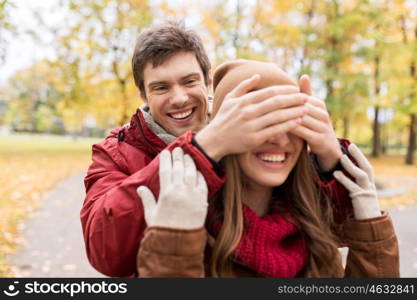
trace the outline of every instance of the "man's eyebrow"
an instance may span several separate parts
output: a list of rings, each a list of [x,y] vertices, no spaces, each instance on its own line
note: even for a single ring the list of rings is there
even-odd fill
[[[153,81],[149,83],[148,84],[149,87],[156,85],[162,84],[166,84],[169,82],[167,81]]]
[[[198,76],[200,79],[200,73],[196,72],[192,73],[186,75],[181,78],[182,80],[186,79],[190,77]]]

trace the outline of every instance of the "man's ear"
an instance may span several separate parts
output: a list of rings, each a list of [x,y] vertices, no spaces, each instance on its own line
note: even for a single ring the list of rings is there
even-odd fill
[[[210,94],[214,94],[213,87],[213,77],[212,70],[209,71],[208,82],[208,86],[207,84],[208,89],[208,93]]]

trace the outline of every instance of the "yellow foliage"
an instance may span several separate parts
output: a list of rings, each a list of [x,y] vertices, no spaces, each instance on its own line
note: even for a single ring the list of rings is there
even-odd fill
[[[73,173],[86,171],[91,159],[91,142],[79,140],[75,141],[63,138],[35,136],[10,137],[2,137],[0,144],[0,165],[3,169],[0,173],[0,193],[2,197],[0,203],[0,277],[8,277],[13,276],[7,262],[7,256],[17,251],[22,242],[20,231],[23,222],[39,207],[40,201],[47,191],[53,188],[57,183]]]
[[[281,13],[285,14],[296,8],[296,1],[290,0],[282,0],[280,1],[272,1],[272,12],[275,13]]]
[[[284,47],[293,48],[299,46],[302,38],[300,28],[292,25],[284,23],[281,23],[273,27],[272,35],[274,36],[270,37],[274,40],[275,44],[279,46],[280,47]]]

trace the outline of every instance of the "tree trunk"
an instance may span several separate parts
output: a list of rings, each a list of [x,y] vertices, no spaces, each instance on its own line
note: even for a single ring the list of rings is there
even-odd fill
[[[414,152],[416,148],[416,132],[417,122],[416,118],[417,118],[415,113],[410,113],[409,133],[407,151],[405,158],[405,164],[409,165],[413,165],[414,161]],[[412,80],[417,83],[416,72],[416,66],[417,62],[415,56],[410,63],[409,67],[410,77],[415,80]],[[408,45],[408,41],[406,32],[406,28],[405,24],[406,24],[404,16],[401,16],[400,18],[403,37],[403,43]],[[417,25],[414,30],[414,43],[417,43]],[[416,95],[414,91],[410,95],[410,100],[414,103]]]
[[[348,138],[349,134],[350,124],[350,120],[347,116],[343,117],[343,136],[341,137],[345,138]]]
[[[378,121],[379,115],[379,110],[380,110],[379,106],[375,106],[375,114],[373,124],[373,130],[372,149],[372,157],[376,157],[375,158],[380,156],[381,143],[380,138],[380,125]]]
[[[236,16],[234,32],[233,37],[233,46],[235,50],[235,58],[238,58],[240,53],[240,45],[241,47],[240,35],[241,17],[242,12],[241,11],[241,5],[240,0],[237,0],[236,5]]]
[[[381,131],[381,151],[383,155],[387,154],[388,150],[388,142],[389,144],[388,135],[388,123],[386,123],[380,125]]]
[[[380,106],[377,103],[374,109],[375,109],[374,119],[373,126],[372,150],[372,157],[376,158],[380,156],[381,148],[380,132],[379,115]],[[375,65],[374,73],[375,91],[375,95],[376,101],[378,101],[378,97],[380,93],[379,79],[379,75],[380,59],[378,54],[374,59],[374,67]]]
[[[126,90],[126,82],[125,80],[121,80],[119,81],[122,97],[122,115],[120,123],[119,121],[120,126],[123,126],[127,121],[128,123],[129,119],[128,103],[128,98]]]
[[[413,165],[414,161],[414,152],[416,148],[416,141],[417,121],[417,117],[415,113],[411,113],[410,116],[409,135],[407,151],[405,163],[408,165]]]
[[[329,105],[333,104],[333,97],[334,91],[333,80],[331,79],[329,79],[325,81],[326,90],[326,94],[325,98],[326,100],[326,104],[328,107],[329,116],[335,131],[336,132],[338,127],[338,123],[336,117],[336,115],[332,109],[329,109]]]
[[[126,84],[127,80],[127,74],[124,78],[122,76],[119,69],[119,62],[115,60],[112,64],[113,70],[113,72],[115,76],[120,89],[120,92],[122,97],[121,101],[122,113],[121,118],[119,121],[119,125],[122,126],[127,122],[128,122],[129,114],[129,110],[128,112],[129,107],[128,102],[129,104],[127,93],[127,88]]]
[[[308,38],[308,34],[305,38],[303,48],[303,52],[302,56],[300,60],[300,68],[299,77],[304,74],[304,70],[305,68],[310,69],[310,63],[308,59],[309,55],[309,50]],[[307,13],[306,27],[309,29],[311,28],[311,22],[314,15],[315,9],[315,5],[316,1],[312,0],[310,4],[310,8]],[[307,63],[305,62],[308,61]]]

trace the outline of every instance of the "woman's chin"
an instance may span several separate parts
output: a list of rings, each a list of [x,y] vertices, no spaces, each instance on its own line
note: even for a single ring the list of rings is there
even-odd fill
[[[258,185],[266,187],[276,187],[282,185],[286,180],[288,176],[279,176],[279,178],[274,178],[273,176],[269,176],[266,178],[259,178],[256,182]]]

